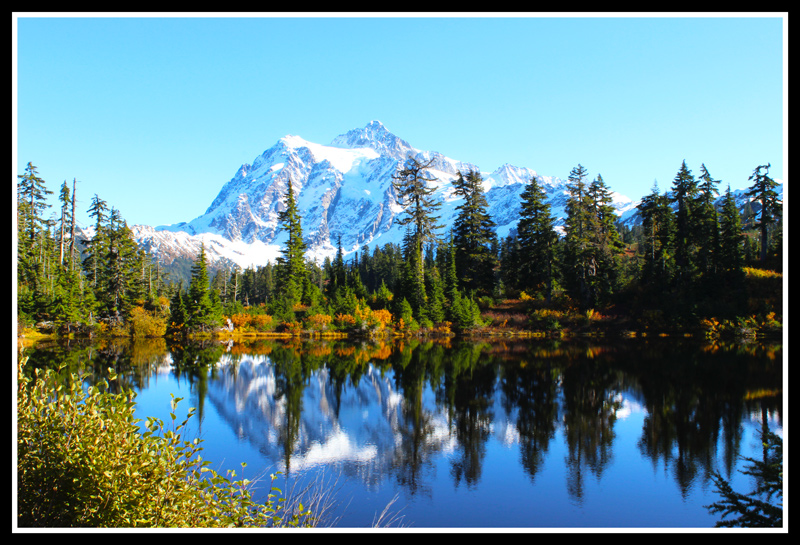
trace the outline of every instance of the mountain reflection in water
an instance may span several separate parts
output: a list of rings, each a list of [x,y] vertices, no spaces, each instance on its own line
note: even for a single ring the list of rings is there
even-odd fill
[[[123,377],[123,386],[138,391],[137,402],[172,384],[188,383],[205,449],[235,468],[240,460],[224,449],[245,443],[260,459],[260,464],[291,475],[324,468],[344,476],[354,500],[348,509],[358,511],[362,497],[386,487],[401,491],[410,506],[410,524],[428,526],[714,526],[703,506],[714,501],[709,477],[712,470],[734,479],[741,466],[740,456],[753,456],[751,435],[765,427],[782,432],[782,347],[758,344],[723,346],[684,341],[632,339],[599,344],[580,341],[472,342],[400,341],[377,344],[315,341],[171,344],[156,342],[38,347],[28,352],[30,366],[45,366],[54,361],[67,361],[94,382],[111,366]],[[479,490],[482,503],[506,505],[505,509],[465,510],[469,495]],[[537,509],[508,510],[507,503],[516,499]],[[631,499],[633,491],[652,497],[652,505]],[[664,505],[660,497],[678,492],[674,507]],[[622,424],[635,408],[639,419]],[[154,410],[148,401],[136,410]]]

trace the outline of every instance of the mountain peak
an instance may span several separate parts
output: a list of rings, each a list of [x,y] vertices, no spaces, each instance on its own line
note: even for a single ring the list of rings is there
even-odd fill
[[[334,138],[330,145],[334,147],[347,148],[370,148],[382,155],[387,155],[395,159],[404,160],[407,155],[418,153],[409,144],[392,133],[378,120],[372,120],[363,128],[356,128]]]

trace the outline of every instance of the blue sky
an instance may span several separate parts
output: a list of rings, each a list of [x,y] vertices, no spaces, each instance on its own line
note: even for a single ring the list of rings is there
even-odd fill
[[[15,44],[15,179],[31,161],[56,195],[62,182],[78,179],[79,222],[89,224],[86,210],[94,193],[118,209],[129,224],[165,225],[193,219],[203,213],[241,164],[248,163],[289,133],[325,145],[338,135],[376,119],[416,148],[433,150],[491,171],[506,163],[563,178],[580,162],[593,178],[600,173],[610,188],[635,200],[648,193],[656,180],[662,192],[670,187],[683,159],[696,176],[704,162],[712,176],[735,189],[749,185],[747,178],[758,165],[771,163],[771,176],[784,180],[786,146],[785,13],[624,15],[487,14],[311,15],[242,14],[203,16],[144,14],[77,17],[72,14],[17,13]]]

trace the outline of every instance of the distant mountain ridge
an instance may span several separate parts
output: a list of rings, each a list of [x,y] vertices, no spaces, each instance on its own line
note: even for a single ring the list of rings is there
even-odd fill
[[[392,133],[379,121],[372,121],[364,127],[353,129],[336,137],[327,145],[309,142],[298,136],[287,135],[248,164],[241,165],[203,214],[190,221],[167,226],[132,226],[138,243],[167,265],[176,259],[186,260],[195,256],[203,243],[211,266],[261,266],[279,257],[286,235],[279,230],[278,213],[283,209],[288,180],[291,179],[300,213],[309,258],[319,262],[335,254],[339,238],[346,254],[368,245],[372,247],[401,242],[404,232],[394,220],[404,212],[396,198],[390,179],[409,155],[423,161],[434,160],[429,173],[435,177],[435,195],[441,202],[440,223],[451,226],[460,200],[453,195],[452,181],[459,171],[479,170],[476,165],[452,159],[434,151],[419,150]],[[492,173],[482,172],[489,213],[497,225],[497,235],[502,238],[518,224],[520,205],[520,195],[531,178],[536,176],[544,190],[558,225],[562,225],[568,195],[566,182],[556,177],[544,176],[529,168],[504,164]],[[622,220],[631,224],[636,222],[636,201],[612,191],[613,206]]]

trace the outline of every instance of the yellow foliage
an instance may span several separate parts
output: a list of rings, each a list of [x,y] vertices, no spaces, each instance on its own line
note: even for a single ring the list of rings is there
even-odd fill
[[[339,313],[335,316],[334,320],[337,326],[342,327],[351,327],[355,325],[356,321],[354,317],[348,314]]]
[[[331,316],[324,314],[313,314],[315,315],[308,316],[305,320],[306,327],[316,330],[325,330],[330,325],[333,320]]]

